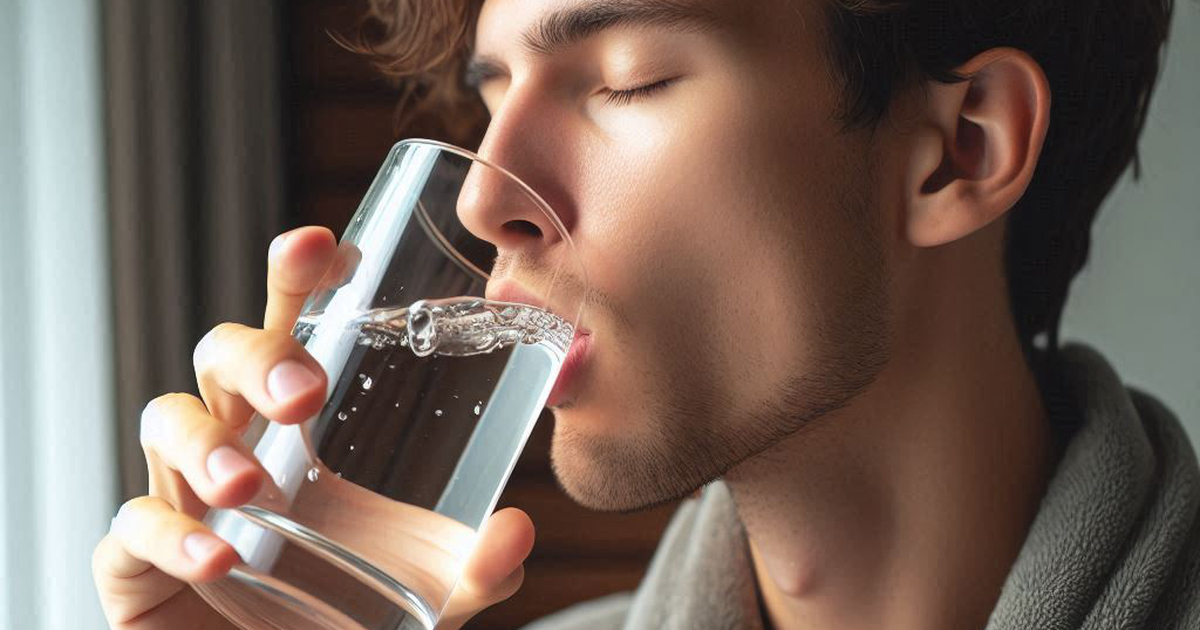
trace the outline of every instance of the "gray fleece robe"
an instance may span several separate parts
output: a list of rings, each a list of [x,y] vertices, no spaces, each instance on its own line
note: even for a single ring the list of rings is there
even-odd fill
[[[1200,472],[1187,436],[1171,413],[1152,397],[1124,386],[1105,359],[1087,346],[1070,345],[1061,351],[1061,388],[1078,418],[1034,521],[987,624],[986,630],[1175,629],[1200,630]],[[578,604],[527,626],[525,630],[634,630],[763,629],[746,537],[727,487],[720,481],[708,485],[700,498],[687,500],[674,515],[639,589]]]

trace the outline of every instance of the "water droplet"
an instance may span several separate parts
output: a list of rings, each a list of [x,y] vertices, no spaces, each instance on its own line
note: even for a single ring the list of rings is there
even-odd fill
[[[390,364],[388,365],[389,369],[395,369],[395,364]]]
[[[364,390],[368,390],[373,386],[373,381],[371,377],[367,377],[363,380],[362,387]]]
[[[356,406],[352,406],[351,408],[351,412],[355,412],[357,411],[357,407]]]
[[[286,473],[280,475],[277,485],[281,486],[285,485],[287,477]]]
[[[481,404],[476,404],[473,409],[475,416],[479,416],[481,412]]]
[[[339,420],[344,422],[348,417],[346,413],[344,412],[338,412],[337,417]]]
[[[319,469],[316,467],[312,467],[307,473],[307,479],[311,482],[317,482],[319,478]]]
[[[355,450],[355,447],[352,443],[349,447],[350,452]]]
[[[338,471],[336,474],[337,477],[342,478],[343,476],[342,472]]]
[[[443,415],[443,411],[440,409],[438,409],[434,411],[434,415],[438,417],[440,417]]]
[[[400,407],[400,403],[398,402],[396,402],[394,406],[397,408],[399,408]]]
[[[457,400],[458,398],[459,400],[459,395],[455,394],[453,394],[452,397]]]

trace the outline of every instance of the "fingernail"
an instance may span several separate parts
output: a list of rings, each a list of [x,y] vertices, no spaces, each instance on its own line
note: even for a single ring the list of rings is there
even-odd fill
[[[279,254],[288,237],[289,233],[283,233],[274,238],[269,246],[268,255],[269,261],[274,261]]]
[[[254,470],[255,466],[232,446],[224,445],[213,450],[207,457],[206,466],[210,478],[217,484],[222,484],[233,478],[250,470]]]
[[[296,360],[286,360],[276,365],[269,373],[267,379],[267,389],[270,396],[278,403],[284,403],[309,391],[319,383],[319,377],[308,368]]]
[[[203,532],[193,532],[185,537],[183,541],[183,547],[186,554],[194,561],[198,563],[202,563],[212,557],[218,551],[222,544],[222,542],[214,536]]]

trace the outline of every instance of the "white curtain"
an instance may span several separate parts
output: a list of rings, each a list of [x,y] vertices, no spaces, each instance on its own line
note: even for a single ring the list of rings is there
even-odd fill
[[[0,627],[24,630],[98,629],[105,627],[91,580],[91,550],[107,528],[118,496],[113,429],[112,358],[100,71],[99,12],[93,0],[0,0],[0,195],[0,415],[4,425],[0,437]]]

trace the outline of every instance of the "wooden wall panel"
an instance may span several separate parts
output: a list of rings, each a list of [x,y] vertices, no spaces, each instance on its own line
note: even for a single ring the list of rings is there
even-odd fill
[[[293,225],[322,224],[340,234],[391,145],[401,137],[426,136],[420,128],[395,132],[392,124],[397,93],[360,57],[337,46],[327,32],[352,33],[363,3],[328,0],[295,0],[287,4],[285,23],[289,80],[285,115],[289,128],[289,191]],[[526,584],[514,598],[481,614],[467,626],[474,630],[513,629],[548,613],[583,600],[636,587],[674,506],[667,506],[640,514],[624,515],[591,512],[570,501],[556,485],[549,467],[548,451],[553,418],[544,413],[499,504],[518,507],[529,513],[538,529],[536,545],[526,565]]]

